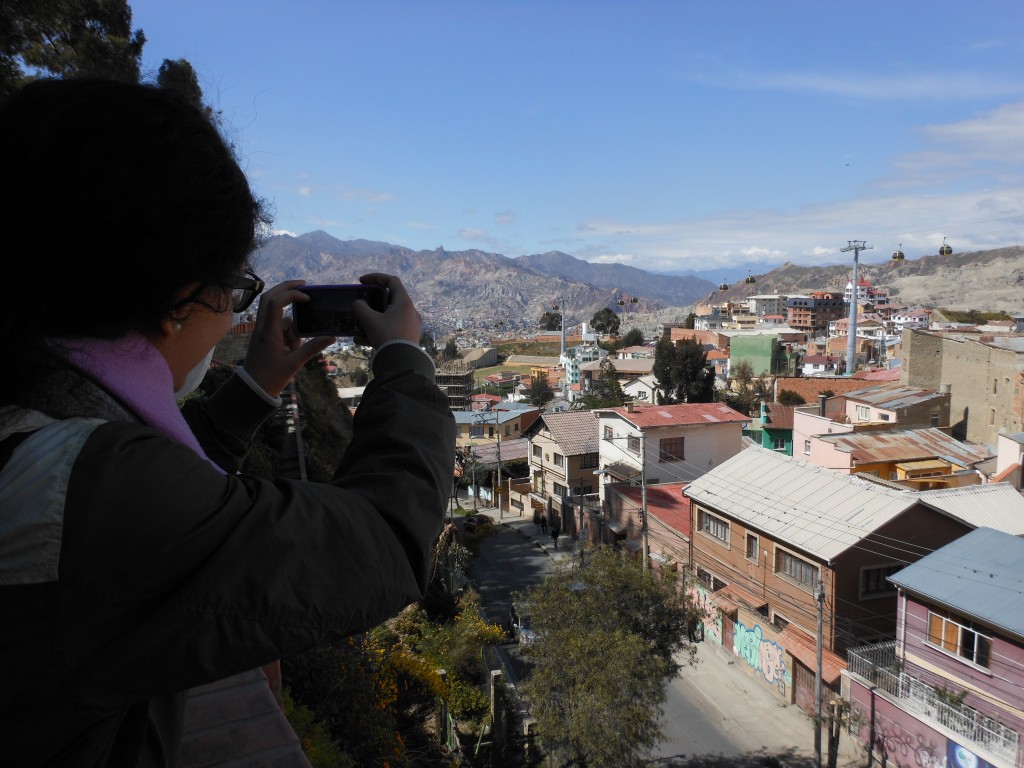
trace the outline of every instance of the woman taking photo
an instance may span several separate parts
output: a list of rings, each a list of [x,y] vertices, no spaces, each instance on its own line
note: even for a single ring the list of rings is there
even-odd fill
[[[371,627],[418,598],[426,586],[431,547],[440,528],[453,466],[454,426],[445,398],[434,384],[433,365],[418,347],[421,319],[399,279],[377,273],[360,279],[388,287],[391,304],[381,313],[359,303],[354,310],[374,354],[372,380],[355,417],[353,440],[332,483],[271,482],[237,474],[256,428],[281,404],[278,395],[299,369],[334,339],[298,340],[285,316],[288,305],[306,300],[301,281],[288,281],[261,294],[254,336],[245,362],[212,397],[190,399],[179,412],[176,398],[200,381],[216,344],[264,288],[247,261],[267,221],[232,153],[204,112],[172,93],[151,87],[101,81],[38,81],[0,105],[0,176],[9,201],[3,208],[8,234],[33,247],[7,253],[0,309],[5,364],[0,383],[0,618],[0,748],[11,765],[102,766],[173,765],[179,748],[185,690]]]

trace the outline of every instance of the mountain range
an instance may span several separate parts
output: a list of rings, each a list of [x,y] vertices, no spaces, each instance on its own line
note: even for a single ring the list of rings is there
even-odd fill
[[[253,264],[269,284],[300,277],[311,283],[354,283],[360,274],[379,271],[400,275],[429,327],[444,334],[458,325],[481,328],[534,329],[543,312],[558,306],[572,324],[589,318],[602,307],[625,308],[632,313],[664,317],[667,309],[676,308],[684,315],[694,304],[739,300],[752,294],[807,293],[813,290],[843,290],[851,278],[852,264],[826,267],[803,267],[788,263],[762,275],[754,275],[754,284],[741,280],[720,291],[718,285],[698,277],[659,274],[619,264],[593,264],[558,251],[512,258],[479,250],[447,251],[443,247],[418,251],[388,243],[365,240],[339,240],[320,230],[298,236],[272,236],[253,257]],[[885,289],[897,303],[959,309],[1024,311],[1024,247],[1012,246],[993,250],[860,265],[860,276]]]

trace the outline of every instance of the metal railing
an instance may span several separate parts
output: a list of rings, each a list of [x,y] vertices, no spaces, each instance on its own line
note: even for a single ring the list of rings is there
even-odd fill
[[[919,717],[936,723],[1012,764],[1016,764],[1019,746],[1019,734],[1013,729],[975,709],[962,703],[951,702],[933,686],[905,673],[897,656],[895,640],[879,644],[848,649],[848,671],[892,697],[902,709]]]

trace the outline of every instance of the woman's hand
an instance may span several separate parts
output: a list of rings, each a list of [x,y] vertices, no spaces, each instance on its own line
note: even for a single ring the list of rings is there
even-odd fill
[[[279,284],[261,295],[255,328],[244,363],[245,370],[266,393],[276,398],[299,370],[310,360],[336,340],[331,335],[312,338],[303,343],[292,327],[292,317],[284,317],[285,308],[295,302],[309,301],[308,296],[299,290],[305,284],[305,280],[294,280]]]
[[[389,289],[389,305],[384,312],[378,312],[370,308],[364,300],[358,300],[353,303],[352,310],[364,334],[355,338],[356,343],[367,344],[376,348],[389,341],[398,340],[406,340],[418,346],[421,334],[422,319],[400,279],[396,276],[379,273],[372,273],[359,277],[362,284],[379,284]]]

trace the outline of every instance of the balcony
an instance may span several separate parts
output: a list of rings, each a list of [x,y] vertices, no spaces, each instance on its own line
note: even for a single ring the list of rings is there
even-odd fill
[[[857,676],[867,685],[876,687],[902,709],[924,721],[936,724],[956,734],[967,742],[966,747],[973,743],[1015,766],[1019,747],[1019,733],[968,705],[951,703],[940,696],[935,687],[903,672],[901,660],[897,657],[895,640],[880,644],[848,649],[848,672]]]

